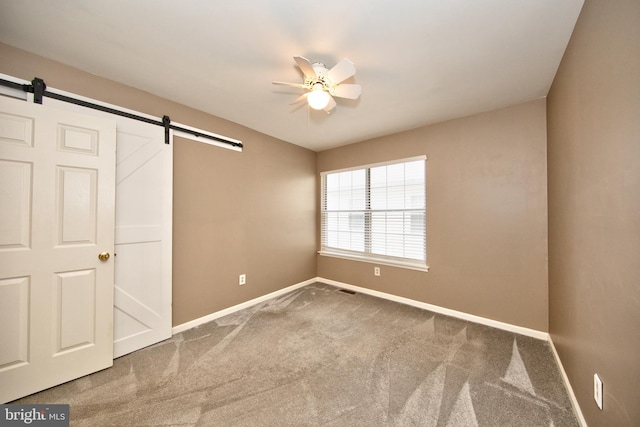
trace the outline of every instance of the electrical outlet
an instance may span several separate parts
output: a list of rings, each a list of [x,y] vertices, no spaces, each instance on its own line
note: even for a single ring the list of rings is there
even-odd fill
[[[604,409],[603,408],[603,385],[602,381],[598,375],[599,374],[595,374],[594,377],[594,399],[600,410]]]
[[[240,274],[239,277],[239,285],[245,285],[246,283],[246,274]]]
[[[379,276],[381,275],[380,268],[381,267],[374,267],[374,274],[375,276]]]

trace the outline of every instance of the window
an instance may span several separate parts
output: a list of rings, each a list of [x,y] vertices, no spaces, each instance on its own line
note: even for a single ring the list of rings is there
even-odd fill
[[[321,248],[320,254],[357,259],[426,270],[425,189],[425,156],[395,162],[352,169],[322,173]]]

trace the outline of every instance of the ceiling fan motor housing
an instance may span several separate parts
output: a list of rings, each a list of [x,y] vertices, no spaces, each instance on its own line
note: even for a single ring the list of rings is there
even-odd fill
[[[316,84],[321,84],[324,90],[329,90],[331,83],[329,80],[327,75],[329,71],[324,64],[320,63],[313,63],[312,67],[315,72],[316,76],[313,78],[305,78],[305,82],[311,90]]]

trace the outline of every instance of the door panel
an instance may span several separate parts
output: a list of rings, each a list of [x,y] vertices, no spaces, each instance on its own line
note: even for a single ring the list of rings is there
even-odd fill
[[[29,305],[30,277],[18,277],[16,278],[6,279],[0,280],[0,323],[3,325],[12,325],[12,327],[4,327],[0,328],[0,342],[2,342],[0,349],[0,372],[5,370],[14,368],[20,365],[25,365],[28,361],[28,341],[29,333],[28,329],[29,321]]]
[[[53,304],[54,312],[54,319],[56,319],[55,356],[80,347],[95,345],[95,333],[96,323],[94,306],[96,289],[96,275],[94,269],[56,273],[56,285],[54,289],[53,299],[57,304]]]
[[[0,250],[22,249],[28,249],[30,245],[31,219],[31,201],[32,169],[31,163],[15,161],[0,160],[0,183],[2,183],[4,209],[0,209]]]
[[[56,204],[58,210],[57,215],[59,219],[57,226],[58,245],[96,244],[97,216],[97,182],[98,170],[92,169],[57,166],[57,186],[58,190]]]
[[[113,298],[114,264],[112,260],[98,261],[98,254],[103,251],[114,252],[115,201],[115,122],[0,97],[0,341],[0,401],[5,402],[111,366],[113,357]]]
[[[59,125],[59,137],[58,142],[60,151],[65,151],[80,154],[95,156],[98,154],[98,134],[95,130],[82,128],[66,125]]]
[[[0,113],[0,143],[31,146],[33,145],[33,138],[34,120],[29,117],[24,117],[8,114]]]

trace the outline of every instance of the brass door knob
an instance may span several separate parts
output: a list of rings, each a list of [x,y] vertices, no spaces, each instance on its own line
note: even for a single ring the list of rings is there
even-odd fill
[[[98,255],[99,260],[103,261],[107,261],[110,257],[110,254],[107,252],[103,252]]]

